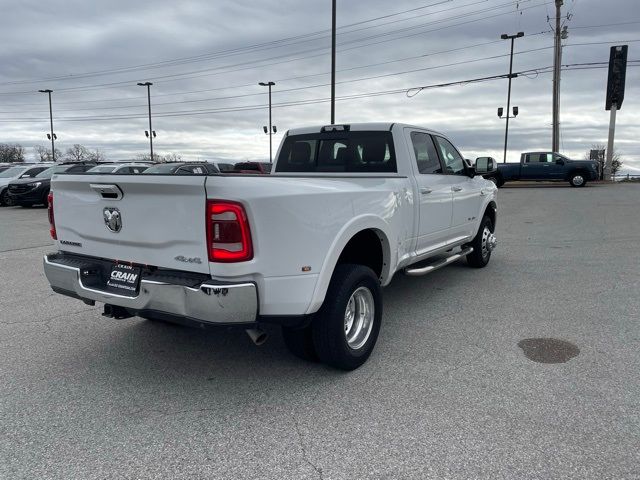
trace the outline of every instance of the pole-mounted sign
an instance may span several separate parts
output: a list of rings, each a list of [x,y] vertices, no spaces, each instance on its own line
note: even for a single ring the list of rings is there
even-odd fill
[[[614,143],[616,113],[621,107],[624,97],[626,71],[628,46],[625,45],[611,47],[608,74],[605,110],[610,110],[610,119],[609,132],[604,173],[605,180],[611,180],[611,172]]]

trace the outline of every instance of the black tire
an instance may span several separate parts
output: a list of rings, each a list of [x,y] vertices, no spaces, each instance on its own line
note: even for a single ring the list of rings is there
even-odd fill
[[[13,201],[9,195],[8,193],[8,189],[5,189],[0,196],[0,206],[11,206],[13,205]]]
[[[381,324],[383,303],[381,289],[379,281],[373,270],[362,265],[348,264],[337,265],[333,275],[323,305],[314,318],[312,325],[312,338],[318,357],[322,362],[335,368],[348,371],[353,370],[364,364],[370,355],[376,343]],[[371,328],[366,329],[367,334],[361,339],[362,345],[354,343],[355,348],[349,345],[345,328],[345,319],[348,305],[354,294],[361,295],[366,299],[366,303],[372,307],[374,313],[364,316],[370,318]],[[353,314],[356,318],[355,301],[351,304],[354,308]]]
[[[571,174],[569,178],[569,182],[572,187],[577,188],[583,187],[586,185],[587,181],[586,176],[584,173],[580,172],[576,172]]]
[[[488,264],[491,256],[491,251],[486,249],[483,250],[483,242],[486,242],[485,235],[485,228],[492,234],[494,230],[493,223],[489,217],[485,215],[482,220],[478,231],[472,242],[468,245],[473,247],[474,251],[466,256],[467,262],[471,267],[478,268],[483,268]]]
[[[312,329],[312,325],[305,326],[307,327],[298,328],[282,327],[282,333],[285,345],[292,354],[301,359],[312,362],[317,362],[319,359],[313,342]]]

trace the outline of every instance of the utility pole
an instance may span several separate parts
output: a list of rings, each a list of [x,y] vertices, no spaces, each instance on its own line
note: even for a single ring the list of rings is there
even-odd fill
[[[53,131],[52,105],[51,93],[54,92],[50,89],[44,89],[42,90],[38,90],[38,92],[43,93],[47,93],[49,101],[50,119],[50,136],[52,148],[52,159],[55,163],[55,141],[56,137]]]
[[[335,81],[336,59],[336,0],[332,0],[332,42],[331,65],[331,125],[335,124]]]
[[[553,82],[552,127],[552,152],[559,152],[559,120],[560,98],[560,83],[561,61],[562,50],[561,39],[561,27],[560,23],[561,15],[561,7],[563,4],[563,0],[555,0],[556,13],[555,20],[554,43],[554,59]]]
[[[510,61],[508,81],[507,113],[505,130],[504,151],[503,163],[506,163],[507,152],[508,136],[509,118],[513,118],[509,116],[510,108],[511,88],[512,78],[518,75],[513,75],[513,60],[514,40],[524,36],[524,32],[519,32],[513,35],[503,34],[501,35],[501,39],[511,39],[510,57]]]
[[[148,110],[149,130],[148,135],[150,142],[150,161],[154,162],[153,145],[153,137],[155,136],[155,132],[152,129],[151,107],[150,92],[150,87],[154,84],[150,82],[140,82],[136,84],[139,86],[146,86],[148,95]]]
[[[268,131],[264,131],[269,134],[269,141],[270,163],[272,163],[272,136],[276,128],[272,124],[272,103],[271,96],[272,88],[275,84],[275,82],[270,81],[268,82],[259,82],[259,86],[268,86],[269,108],[269,122]]]

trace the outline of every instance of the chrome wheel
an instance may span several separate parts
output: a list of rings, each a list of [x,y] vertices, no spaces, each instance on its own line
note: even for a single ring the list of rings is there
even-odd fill
[[[492,233],[488,226],[485,226],[482,234],[481,251],[482,257],[485,259],[490,255],[491,251],[495,249],[497,242],[496,236]]]
[[[354,350],[357,350],[364,346],[370,335],[373,327],[375,314],[375,306],[373,296],[370,290],[365,287],[358,287],[352,294],[347,303],[344,316],[344,330],[346,339],[349,347]]]
[[[573,185],[577,186],[581,186],[584,182],[584,177],[581,175],[575,175],[572,179],[572,181]]]

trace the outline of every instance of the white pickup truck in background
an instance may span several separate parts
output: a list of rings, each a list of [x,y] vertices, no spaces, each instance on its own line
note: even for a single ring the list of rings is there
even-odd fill
[[[316,359],[346,371],[364,364],[375,345],[382,319],[382,289],[398,271],[421,276],[464,256],[472,267],[484,267],[495,245],[496,185],[479,175],[495,169],[490,160],[470,168],[446,136],[420,127],[394,123],[371,123],[294,129],[286,133],[270,175],[216,174],[201,176],[154,175],[62,174],[54,176],[49,204],[51,232],[59,252],[44,256],[44,271],[54,291],[91,303],[104,302],[106,316],[124,318],[137,315],[145,318],[208,325],[241,325],[257,343],[264,340],[261,323],[280,323],[287,347],[300,358]]]

